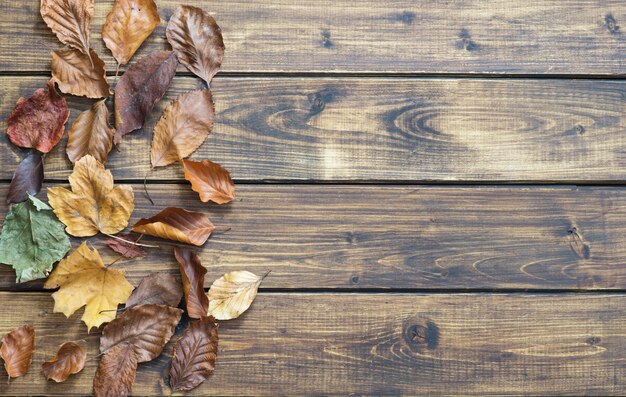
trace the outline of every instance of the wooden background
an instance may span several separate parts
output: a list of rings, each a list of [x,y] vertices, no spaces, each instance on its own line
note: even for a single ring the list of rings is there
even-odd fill
[[[215,160],[230,169],[237,183],[239,200],[224,206],[202,204],[186,183],[178,166],[151,173],[148,187],[157,205],[150,206],[139,185],[149,167],[150,132],[167,101],[199,84],[183,67],[142,131],[128,136],[106,162],[116,180],[132,184],[136,192],[136,208],[131,223],[171,204],[206,212],[215,224],[232,228],[214,235],[199,253],[208,271],[206,286],[226,271],[245,269],[258,273],[270,271],[252,308],[239,319],[222,323],[216,373],[190,395],[401,395],[575,394],[618,395],[626,393],[626,85],[626,5],[623,0],[452,0],[448,1],[370,0],[234,0],[192,2],[213,13],[222,28],[227,49],[223,70],[212,83],[218,114],[214,131],[192,158]],[[11,268],[0,265],[0,335],[28,321],[37,329],[37,350],[29,374],[8,384],[5,371],[0,371],[0,395],[89,395],[96,362],[98,331],[88,335],[78,313],[68,320],[52,311],[53,301],[40,282],[15,285]],[[39,0],[0,0],[0,131],[19,96],[28,96],[49,79],[50,51],[61,46],[39,16]],[[63,384],[46,383],[39,368],[65,340],[87,340],[90,360],[84,371]],[[161,246],[144,259],[119,263],[134,284],[154,270],[178,273],[170,244],[147,238]],[[168,395],[166,377],[171,345],[159,359],[139,366],[134,395]],[[0,198],[5,196],[13,172],[23,154],[0,136]],[[163,22],[132,60],[166,47],[164,24],[180,1],[156,0]],[[71,168],[62,143],[46,158],[46,181],[64,184]],[[114,72],[114,61],[100,39],[101,24],[113,1],[97,1],[91,44]],[[68,96],[71,113],[68,125],[92,102]],[[9,209],[0,199],[0,221]],[[100,249],[102,238],[90,239]]]

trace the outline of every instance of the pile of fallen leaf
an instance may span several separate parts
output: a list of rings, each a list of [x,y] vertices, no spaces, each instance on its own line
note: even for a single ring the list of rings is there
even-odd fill
[[[205,140],[212,130],[215,111],[209,83],[221,66],[224,50],[220,28],[209,14],[196,7],[180,6],[167,23],[166,36],[174,51],[156,51],[136,61],[119,79],[113,93],[108,82],[103,62],[89,44],[94,5],[92,0],[41,0],[41,16],[65,47],[51,53],[52,77],[47,86],[36,90],[29,99],[20,98],[8,120],[7,136],[14,145],[30,150],[16,169],[7,198],[10,205],[0,235],[0,263],[13,266],[18,283],[47,277],[44,288],[53,289],[54,311],[70,316],[84,306],[82,318],[89,331],[103,325],[100,341],[100,360],[93,382],[94,395],[125,396],[131,392],[138,364],[155,359],[167,344],[184,314],[191,320],[175,346],[169,373],[169,384],[173,390],[190,390],[202,383],[214,369],[218,344],[218,327],[216,321],[235,318],[249,308],[255,297],[262,278],[246,271],[229,272],[214,282],[207,295],[204,290],[205,270],[198,255],[186,246],[175,246],[174,252],[182,281],[167,273],[149,274],[135,288],[125,279],[125,271],[113,268],[117,260],[105,265],[98,251],[84,240],[72,253],[69,235],[76,237],[106,235],[105,245],[125,258],[141,258],[151,246],[139,243],[143,234],[198,246],[205,244],[215,227],[204,213],[169,206],[148,219],[141,219],[132,226],[133,234],[118,234],[127,227],[134,208],[134,193],[131,186],[115,184],[111,173],[103,165],[114,144],[118,146],[125,135],[142,128],[155,103],[165,95],[180,62],[204,81],[207,87],[182,94],[167,106],[154,129],[151,150],[152,168],[179,163],[187,180],[202,202],[229,203],[236,195],[230,173],[218,164],[206,160],[199,162],[186,160]],[[102,39],[120,65],[126,65],[143,42],[161,22],[154,0],[116,0],[102,28]],[[57,86],[62,93],[98,99],[90,109],[80,113],[69,130],[66,152],[74,167],[69,179],[70,188],[50,186],[47,190],[48,204],[34,197],[42,187],[45,157],[61,140],[70,114],[65,98],[57,92]],[[3,336],[0,352],[9,378],[20,377],[28,371],[35,348],[35,328],[28,323]],[[78,341],[68,341],[60,346],[57,355],[42,365],[43,376],[60,383],[83,369],[87,355]],[[110,125],[108,103],[113,95],[115,128]],[[184,295],[185,304],[178,308]]]

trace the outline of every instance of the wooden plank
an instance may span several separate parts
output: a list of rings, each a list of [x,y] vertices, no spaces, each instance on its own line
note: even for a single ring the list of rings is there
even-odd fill
[[[626,22],[626,4],[620,0],[600,0],[589,2],[574,0],[529,0],[512,6],[509,0],[458,0],[426,3],[410,0],[378,1],[322,0],[314,2],[291,0],[235,0],[226,2],[202,0],[193,3],[213,13],[223,30],[227,51],[223,70],[229,72],[293,72],[462,73],[621,74],[626,66],[626,43],[623,26]],[[49,71],[50,51],[61,46],[39,16],[39,0],[7,0],[0,5],[3,15],[12,15],[1,24],[6,38],[0,41],[0,71]],[[114,1],[96,1],[96,14],[93,24],[91,44],[106,61],[109,71],[115,70],[114,61],[104,46],[100,35],[102,24]],[[169,48],[164,37],[165,25],[164,21],[139,51],[135,59],[156,49]],[[179,0],[159,0],[160,15],[165,22],[179,4]]]
[[[205,212],[217,226],[232,228],[227,233],[216,233],[200,251],[202,262],[208,269],[206,287],[227,271],[246,269],[261,274],[272,271],[262,284],[262,288],[307,288],[464,289],[626,289],[626,188],[529,188],[443,187],[238,185],[238,201],[222,206],[203,204],[186,185],[150,185],[150,191],[157,205],[152,207],[144,197],[142,185],[134,185],[137,206],[130,222],[155,214],[168,204]],[[146,241],[160,245],[162,249],[153,249],[145,259],[120,261],[115,266],[126,270],[130,280],[136,285],[140,278],[156,270],[179,274],[170,243],[146,237]],[[0,265],[0,289],[41,288],[41,282],[15,285],[13,269]],[[100,243],[104,237],[97,236],[88,240],[105,255],[107,264],[117,257]],[[7,187],[5,183],[0,188],[0,198],[6,196]],[[4,218],[7,208],[3,202],[0,206],[0,216]]]
[[[411,181],[544,181],[575,182],[624,181],[626,165],[626,81],[577,80],[571,81],[548,80],[299,78],[218,78],[213,86],[218,114],[214,131],[192,158],[213,160],[225,165],[238,180]],[[108,163],[117,178],[140,180],[148,173],[151,132],[165,105],[179,93],[198,87],[196,78],[178,78],[151,115],[144,131],[128,135],[118,152],[111,152]],[[46,77],[0,77],[0,84],[5,88],[0,101],[0,130],[5,130],[8,117],[19,96],[28,96],[46,81]],[[46,178],[65,179],[71,169],[63,141],[46,159]],[[0,158],[0,178],[9,180],[21,156],[7,141],[6,134],[0,134],[0,141],[9,147]],[[176,165],[156,170],[148,176],[152,179],[182,179],[181,169]],[[91,104],[80,98],[68,97],[71,110],[70,124],[79,113]]]

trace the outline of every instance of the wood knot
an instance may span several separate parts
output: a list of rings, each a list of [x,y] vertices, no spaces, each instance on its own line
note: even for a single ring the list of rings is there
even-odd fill
[[[610,33],[613,34],[619,34],[620,32],[620,28],[612,14],[608,13],[605,17],[605,25]]]
[[[323,30],[321,33],[321,45],[325,48],[332,48],[334,44],[331,40],[331,35],[329,30]]]
[[[574,253],[581,259],[590,259],[590,249],[588,244],[584,241],[583,237],[578,228],[572,226],[567,230],[567,234],[570,242],[570,246]]]
[[[354,285],[359,284],[359,280],[360,280],[358,275],[355,275],[351,277],[351,283]]]
[[[472,51],[477,50],[479,49],[479,45],[475,42],[473,41],[471,36],[468,30],[464,28],[459,32],[458,38],[460,39],[457,43],[457,48],[463,49],[467,51]]]
[[[408,11],[404,11],[401,13],[397,14],[393,14],[392,18],[396,21],[404,23],[406,25],[410,25],[414,22],[416,18],[416,14],[414,12]]]
[[[408,345],[415,348],[420,348],[425,347],[431,350],[436,348],[439,342],[440,334],[438,326],[433,322],[429,320],[420,320],[415,324],[405,325],[404,338]]]
[[[592,346],[598,345],[601,341],[601,339],[600,337],[592,336],[586,340],[586,343]]]

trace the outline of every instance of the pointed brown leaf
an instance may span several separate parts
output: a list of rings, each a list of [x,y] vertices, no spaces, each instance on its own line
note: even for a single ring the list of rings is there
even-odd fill
[[[196,162],[188,160],[182,160],[182,164],[186,180],[190,181],[194,191],[199,193],[200,199],[203,202],[213,201],[218,204],[228,203],[235,198],[235,187],[229,172],[219,164],[206,160],[200,162]]]
[[[73,164],[87,154],[91,155],[97,160],[102,163],[106,162],[106,158],[112,147],[112,141],[115,130],[109,125],[109,113],[104,99],[94,103],[91,108],[81,113],[74,122],[69,132],[69,137],[66,148],[67,156]]]
[[[207,316],[209,304],[209,300],[204,290],[204,281],[207,270],[201,263],[197,254],[187,248],[179,247],[174,248],[175,257],[178,262],[181,275],[188,316],[192,318],[201,318]]]
[[[142,247],[134,244],[128,243],[133,242],[137,239],[130,234],[118,234],[117,237],[125,240],[130,242],[122,241],[119,239],[108,239],[103,241],[103,244],[111,249],[116,252],[127,258],[133,258],[145,256],[147,255],[147,251]]]
[[[210,90],[196,90],[181,95],[168,105],[154,129],[151,151],[151,162],[154,167],[165,166],[187,157],[200,147],[212,129],[214,118],[214,106]]]
[[[135,232],[180,242],[192,244],[199,246],[204,244],[211,234],[215,227],[206,216],[205,214],[174,207],[168,207],[156,215],[148,219],[142,218],[134,225],[132,230]]]
[[[40,12],[45,22],[61,42],[74,48],[87,55],[89,54],[89,43],[91,22],[94,12],[94,0],[41,0]]]
[[[99,362],[93,382],[93,394],[97,397],[124,397],[129,395],[135,380],[138,361],[133,346],[128,342],[118,344],[107,351]]]
[[[107,81],[104,63],[98,56],[93,49],[90,49],[90,56],[86,55],[75,49],[60,49],[62,50],[53,51],[51,64],[52,74],[52,80],[57,83],[61,92],[78,96],[84,96],[88,98],[105,98],[111,95],[110,87]]]
[[[104,327],[100,341],[100,350],[103,354],[120,343],[128,342],[133,346],[139,363],[150,361],[159,356],[163,348],[173,335],[176,326],[180,320],[183,310],[164,305],[142,304],[128,309]]]
[[[167,39],[176,53],[181,63],[186,66],[189,70],[204,80],[208,84],[220,68],[225,51],[221,30],[212,16],[197,7],[180,5],[170,19],[166,31]]]
[[[9,378],[16,378],[24,375],[27,373],[32,360],[32,356],[35,346],[35,331],[33,325],[27,324],[13,330],[7,334],[2,339],[2,344],[0,348],[0,356],[4,361],[4,366],[8,374]]]
[[[218,328],[213,317],[203,317],[202,319],[191,321],[182,336],[175,345],[170,371],[170,387],[175,391],[187,391],[193,389],[198,386],[213,372],[217,356],[218,342]]]
[[[42,366],[43,373],[47,380],[53,380],[56,382],[63,382],[71,375],[80,372],[84,367],[86,359],[86,354],[81,346],[74,342],[66,342],[61,346],[56,355],[50,360],[43,363]]]
[[[126,303],[126,308],[142,304],[153,304],[177,307],[183,295],[183,291],[180,282],[172,275],[165,273],[154,273],[143,278]]]
[[[7,121],[7,134],[11,142],[17,146],[24,148],[33,148],[43,153],[49,152],[60,140],[64,131],[64,126],[69,116],[69,110],[65,99],[55,90],[54,83],[51,79],[45,88],[37,89],[29,99],[20,98]]]
[[[41,153],[36,151],[30,151],[26,157],[19,164],[12,178],[7,197],[7,203],[18,203],[27,200],[29,195],[35,195],[40,191],[42,184],[44,174],[43,169],[43,157]]]
[[[156,102],[162,98],[169,86],[175,74],[178,63],[175,53],[169,51],[155,51],[141,59],[126,71],[117,84],[115,91],[115,110],[116,128],[115,143],[117,144],[122,136],[142,127],[145,120]]]

